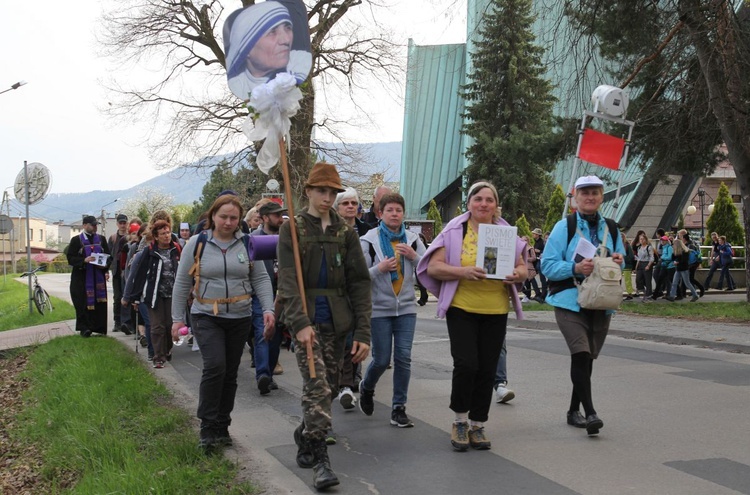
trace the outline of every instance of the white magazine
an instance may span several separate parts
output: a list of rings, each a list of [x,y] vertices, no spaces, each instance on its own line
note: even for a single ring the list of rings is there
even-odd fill
[[[504,279],[513,273],[516,262],[516,252],[517,230],[516,226],[502,226],[490,224],[479,224],[476,266],[484,268],[488,279]]]
[[[106,253],[93,253],[90,255],[96,258],[89,263],[91,264],[102,267],[106,266],[110,255]]]

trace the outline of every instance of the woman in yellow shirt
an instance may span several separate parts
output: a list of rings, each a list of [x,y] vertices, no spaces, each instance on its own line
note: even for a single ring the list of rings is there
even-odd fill
[[[451,220],[431,245],[418,265],[418,276],[428,290],[438,296],[438,317],[446,317],[454,366],[450,407],[456,415],[452,428],[451,442],[455,450],[464,451],[470,447],[481,450],[490,449],[491,443],[484,434],[484,423],[488,418],[497,363],[504,340],[511,298],[518,318],[523,317],[518,291],[528,276],[525,260],[525,243],[520,238],[516,239],[515,267],[513,273],[504,280],[488,279],[484,269],[476,266],[479,225],[483,223],[509,226],[498,214],[499,199],[495,187],[487,182],[478,182],[470,187],[467,196],[467,213]]]

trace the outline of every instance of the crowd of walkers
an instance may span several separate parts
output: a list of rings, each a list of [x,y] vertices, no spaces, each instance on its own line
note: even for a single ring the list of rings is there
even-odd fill
[[[364,211],[356,190],[344,187],[334,165],[317,163],[304,184],[308,207],[297,213],[293,229],[285,207],[269,199],[261,200],[246,212],[234,191],[223,191],[193,229],[185,222],[175,229],[168,212],[158,211],[146,222],[118,214],[118,231],[107,241],[97,234],[95,217],[84,217],[83,232],[72,241],[67,257],[74,269],[70,289],[77,313],[76,327],[83,337],[107,331],[106,283],[111,269],[115,330],[134,335],[157,370],[171,360],[173,343],[181,343],[186,329],[189,345],[202,356],[203,368],[199,391],[200,447],[208,453],[233,443],[229,431],[238,383],[239,366],[245,347],[249,344],[258,391],[263,396],[278,388],[272,377],[283,371],[277,361],[284,345],[294,352],[303,383],[301,423],[293,432],[298,466],[313,469],[313,484],[319,491],[340,483],[330,464],[326,447],[336,442],[330,409],[335,401],[347,412],[358,407],[366,416],[373,416],[378,385],[386,370],[393,368],[390,424],[401,429],[413,427],[407,407],[417,308],[427,302],[427,290],[437,297],[437,316],[446,319],[453,367],[449,407],[454,414],[449,441],[455,451],[491,449],[491,441],[484,432],[494,393],[497,403],[509,402],[515,395],[507,386],[505,335],[509,311],[522,320],[524,303],[535,301],[553,306],[560,331],[570,350],[571,399],[565,422],[596,436],[604,424],[592,402],[592,369],[606,338],[612,311],[582,308],[577,301],[577,284],[593,273],[593,260],[579,256],[578,245],[591,243],[623,268],[626,299],[649,301],[663,296],[671,302],[689,295],[694,302],[708,289],[715,270],[720,269],[719,287],[735,288],[728,269],[733,252],[723,236],[714,235],[705,287],[694,279],[701,260],[700,250],[684,230],[672,236],[660,230],[658,247],[641,230],[630,243],[624,234],[607,234],[609,224],[599,212],[603,197],[603,183],[595,176],[580,177],[574,186],[578,211],[557,223],[550,233],[534,228],[532,238],[516,237],[512,261],[513,271],[503,279],[488,278],[486,270],[477,266],[481,224],[508,226],[500,215],[502,201],[492,183],[478,181],[467,190],[466,212],[449,221],[428,247],[425,237],[405,228],[405,198],[383,186],[375,190],[370,211]],[[370,352],[373,358],[362,368]]]

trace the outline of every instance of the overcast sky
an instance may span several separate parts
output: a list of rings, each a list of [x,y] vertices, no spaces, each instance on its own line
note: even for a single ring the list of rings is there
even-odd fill
[[[20,80],[28,81],[27,85],[0,95],[0,185],[11,193],[16,176],[23,168],[23,161],[44,163],[50,170],[52,177],[52,193],[79,192],[128,188],[163,172],[156,169],[142,142],[151,130],[146,126],[138,127],[111,121],[97,110],[110,99],[100,81],[112,75],[112,61],[98,57],[95,34],[103,7],[113,3],[94,0],[26,2],[5,0],[0,3],[0,18],[5,21],[0,32],[0,92]],[[390,24],[397,34],[397,41],[405,46],[410,36],[419,44],[457,43],[465,40],[465,0],[390,0],[396,7],[383,12],[383,22]],[[346,137],[352,142],[397,141],[401,139],[403,116],[403,87],[397,88],[391,95],[385,94],[374,83],[371,95],[362,95],[360,103],[376,122],[378,126],[351,130]]]

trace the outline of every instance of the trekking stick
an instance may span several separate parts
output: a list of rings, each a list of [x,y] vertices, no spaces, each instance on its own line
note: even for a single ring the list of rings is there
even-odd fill
[[[140,340],[139,337],[138,320],[139,312],[136,308],[135,313],[135,350],[136,354],[140,353],[139,352],[139,344]],[[132,305],[129,309],[132,311]]]
[[[289,213],[290,229],[294,259],[297,283],[303,307],[303,311],[307,314],[307,308],[299,249],[299,243],[297,235],[296,225],[292,197],[290,177],[285,144],[283,137],[279,141],[281,166],[284,183],[284,189],[287,202],[287,208]],[[316,378],[315,365],[313,357],[312,340],[307,342],[306,354],[310,378]]]

